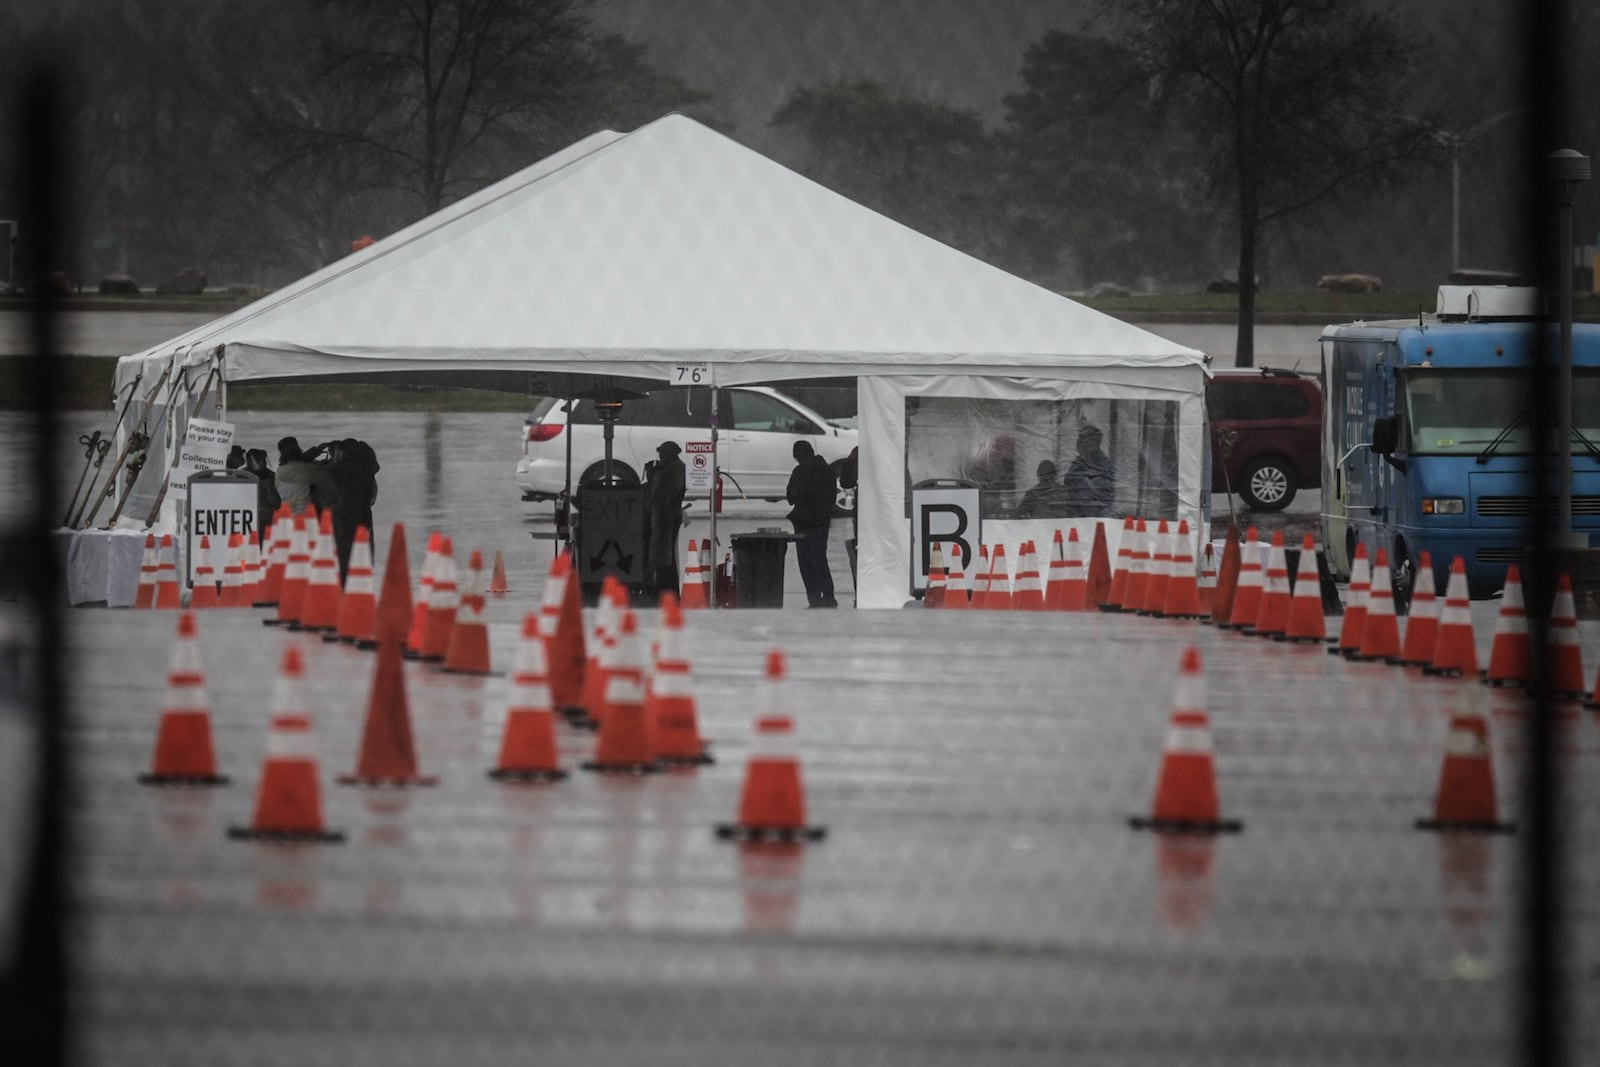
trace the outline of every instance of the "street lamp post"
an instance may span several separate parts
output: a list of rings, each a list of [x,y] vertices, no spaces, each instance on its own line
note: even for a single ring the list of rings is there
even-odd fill
[[[1462,148],[1505,120],[1522,113],[1523,109],[1518,108],[1503,111],[1480,122],[1464,131],[1446,131],[1434,134],[1436,141],[1448,145],[1451,151],[1452,201],[1451,252],[1451,269],[1453,273],[1461,268],[1460,243],[1461,222],[1460,169],[1460,152]]]
[[[1558,391],[1557,399],[1560,443],[1559,497],[1556,539],[1564,548],[1572,538],[1572,457],[1571,453],[1572,419],[1573,207],[1576,188],[1591,177],[1590,159],[1571,148],[1553,152],[1549,158],[1549,175],[1558,185],[1560,226],[1559,245],[1559,303],[1560,325]]]

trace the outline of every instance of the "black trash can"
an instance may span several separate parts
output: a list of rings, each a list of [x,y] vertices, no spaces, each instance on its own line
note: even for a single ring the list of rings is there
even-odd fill
[[[788,543],[796,539],[793,534],[780,531],[757,531],[734,535],[730,539],[733,547],[736,581],[736,607],[741,608],[779,608],[783,607],[785,562]]]

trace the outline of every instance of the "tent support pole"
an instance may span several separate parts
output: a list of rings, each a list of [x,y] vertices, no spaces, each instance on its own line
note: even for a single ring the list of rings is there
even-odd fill
[[[720,480],[718,449],[718,406],[720,389],[716,385],[714,363],[711,369],[710,427],[712,450],[712,481],[709,500],[709,531],[711,542],[711,573],[707,576],[708,586],[708,608],[715,609],[719,606],[717,591],[719,565],[716,553],[718,547],[717,536],[718,487]]]

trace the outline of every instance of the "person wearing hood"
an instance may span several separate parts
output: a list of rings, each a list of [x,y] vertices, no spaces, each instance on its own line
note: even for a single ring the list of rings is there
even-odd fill
[[[335,506],[339,498],[338,486],[325,466],[308,460],[294,437],[285,437],[278,443],[280,463],[275,476],[275,486],[282,502],[288,504],[294,514],[300,514],[310,506],[315,506],[319,512]]]
[[[377,541],[374,526],[373,507],[377,497],[376,473],[381,469],[374,450],[365,442],[352,437],[320,445],[327,458],[326,466],[338,489],[338,498],[333,507],[333,529],[341,583],[347,574],[350,556],[357,530],[363,526],[368,528],[370,546],[376,552]]]
[[[656,461],[648,481],[646,503],[647,527],[647,561],[650,583],[655,592],[670,590],[676,594],[679,590],[677,550],[679,534],[683,519],[682,505],[686,490],[686,467],[680,458],[681,448],[676,442],[668,440],[658,445]]]
[[[281,502],[276,488],[275,475],[268,463],[268,455],[264,449],[249,449],[245,456],[245,470],[258,478],[257,502],[258,512],[258,530],[263,539]]]

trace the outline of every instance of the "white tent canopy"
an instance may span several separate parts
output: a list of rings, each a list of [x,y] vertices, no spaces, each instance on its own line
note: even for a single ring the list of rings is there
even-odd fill
[[[183,366],[195,387],[209,364],[228,382],[378,374],[449,374],[458,382],[477,372],[610,376],[666,381],[679,363],[708,363],[716,385],[830,376],[907,378],[911,388],[961,392],[966,379],[1055,380],[1105,395],[1163,395],[1184,401],[1181,505],[1198,509],[1204,356],[999,270],[863,207],[683,116],[670,115],[628,134],[601,132],[267,297],[118,364],[118,396],[143,372],[141,391],[152,388],[163,366]],[[864,460],[862,496],[893,508],[876,521],[862,509],[864,574],[868,529],[900,514],[900,479],[879,487]],[[903,437],[903,425],[875,425],[863,404],[862,452]]]

